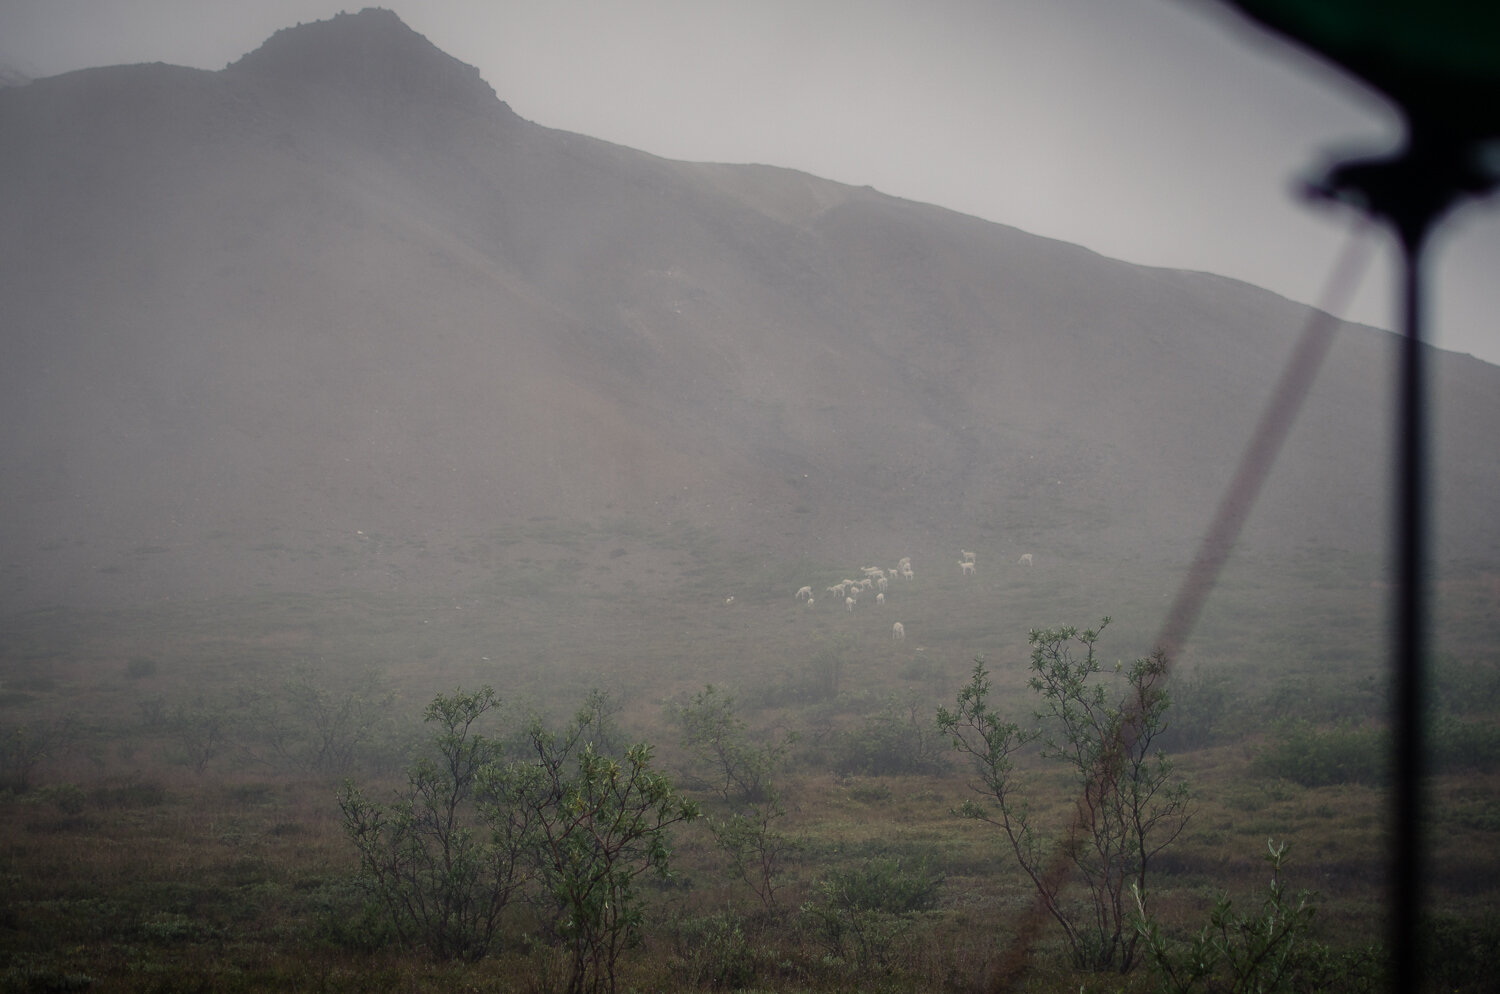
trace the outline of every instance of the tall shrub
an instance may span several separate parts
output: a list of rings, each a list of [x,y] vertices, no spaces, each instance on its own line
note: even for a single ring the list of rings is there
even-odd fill
[[[938,709],[937,724],[951,735],[954,748],[970,758],[978,778],[972,785],[984,802],[965,802],[960,813],[997,826],[1047,911],[1062,930],[1076,965],[1088,969],[1128,971],[1136,960],[1139,935],[1131,925],[1131,886],[1144,890],[1151,860],[1179,835],[1188,818],[1188,789],[1173,776],[1173,764],[1151,746],[1165,728],[1170,699],[1164,687],[1168,663],[1160,652],[1103,674],[1095,646],[1109,619],[1105,618],[1098,629],[1081,631],[1071,627],[1031,631],[1030,689],[1038,696],[1038,707],[1027,724],[1006,719],[990,702],[990,680],[982,660],[977,660],[969,684],[958,693],[956,710]],[[1078,800],[1072,825],[1046,829],[1036,823],[1026,800],[1026,782],[1016,769],[1014,756],[1033,741],[1041,745],[1041,756],[1059,761],[1069,769]],[[1082,887],[1088,900],[1081,903],[1064,899],[1068,886]]]

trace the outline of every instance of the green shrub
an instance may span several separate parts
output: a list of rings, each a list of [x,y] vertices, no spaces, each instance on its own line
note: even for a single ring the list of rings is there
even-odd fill
[[[1164,749],[1175,752],[1199,749],[1216,743],[1222,735],[1221,725],[1228,712],[1231,698],[1227,674],[1197,666],[1189,674],[1175,673],[1170,686],[1172,703],[1170,720],[1158,740]]]
[[[821,888],[826,897],[832,895],[839,906],[865,911],[876,911],[897,915],[933,909],[943,880],[942,875],[930,870],[925,860],[914,865],[897,858],[878,858],[868,860],[854,869],[833,871],[822,880]]]
[[[1161,994],[1191,994],[1198,991],[1231,994],[1269,994],[1317,989],[1303,985],[1308,978],[1300,975],[1311,962],[1327,955],[1308,938],[1315,908],[1307,891],[1290,895],[1281,877],[1288,844],[1275,845],[1268,841],[1267,859],[1273,871],[1269,890],[1257,909],[1248,914],[1237,911],[1228,893],[1220,896],[1210,913],[1210,921],[1185,940],[1169,940],[1158,922],[1147,913],[1144,893],[1132,887],[1138,914],[1134,925],[1143,941]]]
[[[738,915],[724,912],[703,917],[678,920],[674,931],[682,980],[696,989],[704,988],[736,990],[748,987],[756,977],[755,958],[746,937],[742,918]]]
[[[1431,699],[1436,707],[1453,714],[1491,714],[1500,709],[1500,668],[1493,661],[1461,663],[1450,656],[1443,655],[1434,660],[1431,673]]]
[[[167,796],[165,787],[158,781],[131,780],[121,784],[107,784],[94,787],[89,794],[90,800],[98,807],[108,809],[140,809],[159,806],[165,803]]]
[[[946,738],[924,715],[925,706],[913,698],[905,702],[891,701],[878,713],[868,717],[858,725],[839,734],[833,744],[833,770],[842,775],[880,776],[941,773],[947,769]]]
[[[1388,733],[1383,729],[1361,726],[1345,720],[1330,728],[1319,729],[1304,718],[1284,720],[1274,727],[1270,742],[1254,758],[1252,767],[1258,775],[1282,778],[1309,787],[1354,783],[1376,786],[1385,784],[1389,780],[1391,747]]]
[[[1420,936],[1425,948],[1425,970],[1443,991],[1466,994],[1493,989],[1495,964],[1500,963],[1500,914],[1490,913],[1476,919],[1463,918],[1457,915],[1440,913],[1427,915],[1420,925]]]
[[[1432,773],[1446,773],[1493,770],[1500,761],[1500,726],[1484,722],[1464,722],[1444,716],[1431,723],[1428,738],[1428,764]]]

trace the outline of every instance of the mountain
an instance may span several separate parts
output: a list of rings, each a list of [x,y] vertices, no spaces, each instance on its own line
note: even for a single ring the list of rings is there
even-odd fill
[[[471,68],[441,52],[388,11],[371,9],[285,30],[219,73],[155,64],[89,69],[0,89],[0,281],[6,361],[0,365],[0,612],[54,604],[114,605],[270,590],[457,588],[496,568],[503,554],[467,555],[522,524],[614,521],[640,528],[684,528],[753,555],[856,565],[922,550],[948,557],[963,543],[1069,559],[1186,558],[1212,512],[1310,309],[1224,277],[1134,266],[998,224],[777,168],[675,162],[520,119]],[[1255,514],[1243,548],[1270,555],[1383,552],[1395,337],[1346,325]],[[1499,487],[1500,369],[1471,358],[1436,352],[1438,554],[1491,564],[1500,556],[1500,526],[1488,499]],[[379,565],[338,552],[379,541]]]

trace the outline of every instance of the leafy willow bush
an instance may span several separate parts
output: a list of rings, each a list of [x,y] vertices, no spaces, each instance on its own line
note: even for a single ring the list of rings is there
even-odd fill
[[[1169,940],[1158,922],[1146,912],[1144,891],[1132,885],[1138,913],[1135,926],[1146,947],[1161,994],[1189,994],[1200,991],[1222,994],[1271,994],[1301,990],[1295,984],[1299,956],[1307,944],[1315,908],[1307,891],[1289,895],[1281,876],[1288,844],[1278,846],[1268,841],[1267,859],[1272,869],[1271,884],[1259,907],[1248,915],[1237,911],[1227,893],[1220,896],[1210,913],[1210,921],[1184,941]]]
[[[1477,661],[1461,662],[1448,655],[1440,655],[1434,661],[1431,677],[1431,697],[1436,706],[1452,714],[1491,714],[1500,709],[1500,668],[1492,661]]]
[[[602,752],[599,743],[611,742],[607,700],[594,693],[564,732],[551,732],[534,719],[512,753],[479,732],[479,721],[500,704],[493,690],[486,686],[477,692],[435,697],[424,717],[436,726],[431,752],[409,768],[406,785],[388,806],[370,801],[347,780],[339,798],[347,833],[356,846],[364,876],[404,944],[423,947],[439,959],[477,960],[498,950],[508,907],[518,899],[547,916],[547,933],[565,948],[570,965],[569,994],[614,989],[619,954],[639,939],[644,910],[635,882],[648,872],[666,876],[670,854],[666,828],[697,817],[696,806],[678,798],[670,780],[651,768],[651,748],[636,744],[617,757]]]
[[[476,693],[437,697],[426,709],[424,719],[438,728],[432,742],[436,756],[420,758],[407,772],[407,786],[388,807],[369,801],[350,780],[338,796],[346,830],[359,853],[361,869],[403,944],[421,946],[438,959],[478,960],[493,951],[498,938],[502,913],[523,884],[526,871],[523,834],[510,819],[498,819],[481,809],[477,781],[481,770],[501,759],[498,744],[478,733],[477,722],[500,703],[493,690],[486,687]]]
[[[728,911],[703,917],[680,919],[674,923],[678,970],[682,979],[696,988],[740,990],[749,986],[756,977],[755,955],[746,936],[743,919]]]
[[[1252,768],[1260,775],[1278,777],[1309,787],[1354,783],[1378,786],[1388,782],[1390,774],[1390,738],[1385,730],[1344,721],[1330,728],[1320,729],[1306,719],[1287,719],[1274,726],[1269,742],[1254,758]]]
[[[912,915],[934,908],[942,879],[923,862],[914,866],[893,858],[879,858],[850,869],[831,872],[817,884],[815,896],[800,908],[811,932],[837,959],[867,966],[889,967],[896,940],[910,929]]]
[[[844,775],[882,776],[941,773],[948,768],[944,738],[922,712],[924,707],[916,697],[904,701],[891,699],[881,711],[839,734],[832,745],[832,764],[835,772]]]
[[[1259,775],[1277,777],[1310,787],[1344,784],[1383,786],[1389,782],[1393,747],[1388,729],[1346,720],[1322,729],[1303,719],[1291,719],[1275,724],[1269,742],[1255,757],[1251,768]],[[1431,714],[1427,723],[1423,761],[1429,773],[1438,774],[1491,769],[1500,761],[1500,727],[1485,721],[1462,721],[1449,715]]]
[[[1098,629],[1081,631],[1071,627],[1031,631],[1031,689],[1039,696],[1033,724],[1008,720],[990,704],[990,682],[982,659],[976,662],[970,682],[959,692],[956,710],[938,709],[937,726],[952,736],[954,748],[969,757],[979,780],[971,785],[985,803],[966,802],[959,813],[994,825],[1001,830],[1019,866],[1032,882],[1042,906],[1063,931],[1076,967],[1129,972],[1136,958],[1140,936],[1130,925],[1130,888],[1145,889],[1151,861],[1178,837],[1188,818],[1188,788],[1174,776],[1173,764],[1153,745],[1167,726],[1166,660],[1161,651],[1105,674],[1094,648],[1109,620],[1106,616]],[[1038,825],[1026,799],[1026,782],[1016,768],[1015,754],[1036,740],[1044,758],[1057,759],[1069,770],[1078,799],[1071,828],[1059,833]],[[1065,900],[1064,889],[1070,875],[1088,897],[1084,902]]]
[[[688,702],[670,707],[670,717],[680,729],[682,745],[695,759],[705,785],[727,801],[740,801],[754,804],[771,801],[771,776],[784,767],[787,753],[792,743],[790,738],[773,745],[758,745],[751,742],[746,723],[739,715],[734,695],[711,684],[690,697]]]

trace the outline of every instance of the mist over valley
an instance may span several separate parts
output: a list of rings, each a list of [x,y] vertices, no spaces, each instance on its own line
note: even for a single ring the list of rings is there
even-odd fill
[[[154,63],[84,70],[0,88],[0,335],[0,727],[73,729],[36,761],[37,776],[67,783],[144,777],[182,795],[286,776],[297,784],[372,766],[388,777],[421,734],[414,722],[432,695],[490,683],[514,705],[566,716],[591,686],[613,695],[621,725],[659,740],[665,766],[688,761],[663,707],[712,684],[732,687],[756,733],[798,732],[800,796],[833,795],[882,772],[850,760],[839,736],[906,707],[926,722],[983,656],[1013,704],[1025,693],[1028,631],[1112,619],[1102,649],[1111,660],[1146,656],[1286,360],[1315,312],[1261,289],[1208,273],[1144,268],[998,224],[782,168],[673,161],[521,119],[480,76],[380,9],[285,29],[218,73]],[[1378,918],[1380,825],[1357,819],[1379,801],[1381,784],[1361,781],[1332,801],[1288,777],[1248,780],[1247,763],[1277,718],[1378,727],[1385,704],[1391,439],[1397,336],[1345,324],[1177,668],[1184,711],[1175,741],[1195,768],[1246,806],[1200,820],[1182,874],[1261,872],[1230,844],[1296,826],[1348,933]],[[1468,356],[1432,352],[1435,661],[1483,688],[1464,715],[1492,731],[1500,535],[1500,368]],[[227,730],[293,676],[332,695],[388,690],[384,753],[338,768],[277,769],[265,744],[193,753],[190,716],[220,707]],[[1473,809],[1438,862],[1460,913],[1494,906],[1494,769],[1484,761],[1437,788]],[[952,774],[929,790],[932,812],[837,816],[911,825],[911,844],[963,796]],[[845,601],[870,566],[889,576]],[[12,802],[10,834],[35,818]]]

